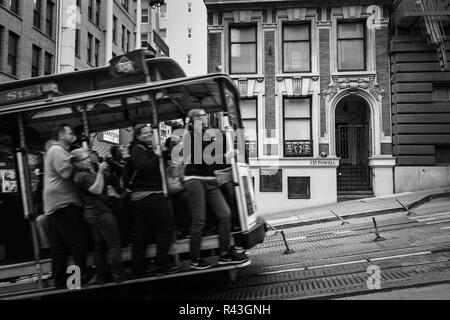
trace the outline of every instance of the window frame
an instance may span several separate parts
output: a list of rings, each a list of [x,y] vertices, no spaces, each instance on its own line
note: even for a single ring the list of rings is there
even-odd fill
[[[100,61],[99,57],[100,51],[100,40],[96,38],[94,40],[94,65],[95,67],[99,67],[100,65]]]
[[[260,177],[259,186],[259,191],[262,192],[282,193],[283,191],[283,169],[260,169],[259,172],[259,179]],[[262,170],[276,170],[277,172],[274,176],[280,174],[279,181],[276,182],[279,183],[279,188],[277,189],[271,189],[267,188],[263,190],[263,181],[262,177],[263,175],[261,174]]]
[[[192,13],[192,2],[188,2],[187,5],[187,13]]]
[[[288,175],[287,180],[287,191],[288,199],[291,200],[307,200],[311,199],[311,177],[298,176],[290,177]],[[297,181],[306,180],[308,183],[308,190],[309,192],[304,196],[296,197],[292,197],[290,191],[289,192],[290,186],[290,182],[295,180],[299,180]]]
[[[20,16],[20,1],[18,0],[11,0],[11,5],[7,5],[6,3],[1,2],[0,5],[1,6],[7,10],[18,16]],[[5,0],[3,1],[7,1],[9,0]]]
[[[31,69],[31,78],[38,77],[40,76],[40,63],[42,51],[42,48],[39,47],[33,44],[32,47]],[[35,62],[37,62],[36,66],[35,63]],[[37,54],[37,56],[34,55]],[[34,60],[37,59],[37,61]]]
[[[312,157],[314,156],[313,123],[312,118],[312,96],[302,97],[283,96],[282,120],[283,122],[283,158],[295,158],[299,157],[303,158]],[[308,118],[310,125],[310,140],[286,140],[286,120],[307,120]],[[286,99],[296,99],[300,100],[309,99],[309,117],[285,117],[286,111]],[[290,156],[286,156],[285,148],[286,142],[293,142],[296,141],[305,142],[309,141],[311,145],[311,150],[309,155]]]
[[[158,11],[159,13],[159,18],[162,19],[168,19],[168,3],[166,2],[160,6]],[[161,8],[164,6],[166,9],[165,14],[163,17],[161,13]]]
[[[75,32],[75,56],[80,58],[81,44],[81,29],[76,29]]]
[[[258,128],[259,123],[258,119],[259,115],[258,108],[258,98],[256,97],[252,97],[250,98],[241,98],[240,101],[240,107],[241,105],[241,101],[248,100],[256,101],[255,102],[255,114],[256,112],[255,118],[242,118],[242,122],[244,122],[246,120],[252,120],[256,121],[256,157],[251,157],[249,151],[249,158],[253,159],[257,159],[259,156],[259,132]]]
[[[88,33],[87,53],[87,62],[92,65],[93,63],[93,59],[92,61],[93,55],[93,42],[94,36],[92,34]]]
[[[142,8],[141,11],[141,24],[149,24],[150,22],[150,9],[148,8]],[[143,22],[143,18],[146,17],[147,17],[147,22]],[[147,14],[144,15],[144,11],[147,11]]]
[[[230,24],[228,32],[228,53],[229,73],[230,75],[249,74],[258,74],[258,30],[257,25],[256,23],[252,23],[248,24],[240,23],[242,24]],[[251,44],[254,43],[255,45],[255,72],[232,72],[232,49],[231,49],[233,44]],[[253,42],[232,42],[231,37],[232,29],[245,28],[250,28],[248,27],[254,28],[255,36],[255,41]]]
[[[113,17],[113,41],[116,45],[117,44],[118,26],[118,19],[114,14]]]
[[[282,63],[282,72],[285,73],[311,73],[312,71],[312,33],[311,22],[300,22],[302,23],[294,22],[284,22],[282,25],[281,31],[282,35],[281,34],[282,45],[281,49],[282,53],[281,55]],[[285,68],[285,51],[284,44],[287,43],[302,43],[304,42],[308,42],[309,44],[309,66],[308,70],[292,71],[286,71]],[[308,40],[285,40],[284,34],[285,36],[284,30],[285,26],[307,26],[308,28]]]
[[[39,30],[41,30],[42,24],[42,0],[33,0],[36,1],[36,4],[34,4],[33,11],[33,27]],[[36,24],[37,22],[37,26]]]
[[[366,25],[364,21],[360,20],[346,21],[348,20],[337,20],[336,27],[336,68],[338,72],[351,72],[366,71],[367,69],[367,34]],[[362,27],[363,33],[363,51],[364,67],[361,69],[340,69],[339,66],[339,40],[347,41],[350,40],[361,40],[361,38],[349,38],[339,39],[339,25],[341,25],[342,24],[361,24],[363,28]]]
[[[20,36],[15,33],[11,31],[9,31],[8,36],[7,56],[7,60],[6,67],[8,68],[7,73],[12,75],[14,76],[18,76],[19,66],[19,61],[18,56],[19,58],[20,42]],[[11,43],[11,38],[15,38],[15,50],[14,55],[11,55],[10,49],[11,47],[10,41]],[[12,67],[12,72],[10,72],[10,57],[14,57],[14,63]]]
[[[52,38],[53,38],[54,34],[54,24],[55,18],[54,20],[55,7],[56,7],[54,2],[50,0],[47,0],[46,3],[46,12],[45,27],[45,31],[48,36]],[[49,14],[50,12],[50,16],[49,18]]]
[[[99,27],[100,27],[100,18],[101,4],[101,0],[95,0],[95,12],[94,17],[95,19],[94,24]]]
[[[50,75],[54,73],[53,71],[52,73],[53,67],[54,55],[48,52],[45,52],[44,65],[44,75]],[[50,62],[48,65],[48,61],[50,61]],[[49,58],[50,60],[47,59]]]
[[[126,46],[126,30],[127,30],[125,25],[122,25],[122,37],[121,42],[122,40],[121,46],[122,50],[124,50],[125,52]]]
[[[94,0],[88,0],[88,19],[92,22],[94,18],[93,15],[94,17],[94,5],[93,7],[94,3]]]

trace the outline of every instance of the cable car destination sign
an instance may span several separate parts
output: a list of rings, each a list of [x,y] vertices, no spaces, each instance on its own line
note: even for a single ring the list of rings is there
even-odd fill
[[[58,93],[57,85],[53,83],[48,83],[50,84],[36,85],[2,91],[0,93],[0,106],[6,104],[10,104],[28,101],[33,100],[47,93]]]

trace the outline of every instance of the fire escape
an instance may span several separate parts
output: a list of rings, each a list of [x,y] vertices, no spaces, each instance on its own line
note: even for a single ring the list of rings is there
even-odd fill
[[[441,69],[443,71],[448,70],[448,65],[445,42],[446,41],[446,37],[443,24],[449,22],[450,12],[450,0],[396,0],[393,6],[394,10],[393,17],[394,21],[396,27],[401,27],[406,28],[411,27],[414,23],[419,23],[423,36],[426,40],[429,46],[435,48],[437,52]]]
[[[441,71],[448,70],[448,64],[446,52],[445,42],[446,38],[445,33],[441,20],[441,16],[436,16],[431,13],[440,12],[440,11],[437,5],[436,0],[417,0],[415,4],[415,10],[425,14],[430,13],[432,14],[428,15],[424,15],[422,19],[419,21],[423,36],[424,36],[427,41],[428,45],[436,48],[440,65]]]

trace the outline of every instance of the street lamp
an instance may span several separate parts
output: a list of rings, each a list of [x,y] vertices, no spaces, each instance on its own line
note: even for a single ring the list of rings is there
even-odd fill
[[[164,4],[165,4],[164,1],[165,0],[150,0],[149,6],[150,5],[154,10],[157,7],[159,7]]]

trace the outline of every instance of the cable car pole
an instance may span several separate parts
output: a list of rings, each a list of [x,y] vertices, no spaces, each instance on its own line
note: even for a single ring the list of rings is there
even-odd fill
[[[18,117],[19,134],[20,146],[16,152],[18,165],[18,169],[20,181],[21,193],[25,217],[29,222],[32,236],[34,256],[38,275],[38,288],[42,289],[42,268],[40,260],[40,249],[39,240],[37,234],[37,230],[35,217],[33,211],[31,184],[28,168],[28,158],[26,149],[25,130],[24,128],[22,114],[19,112]]]

